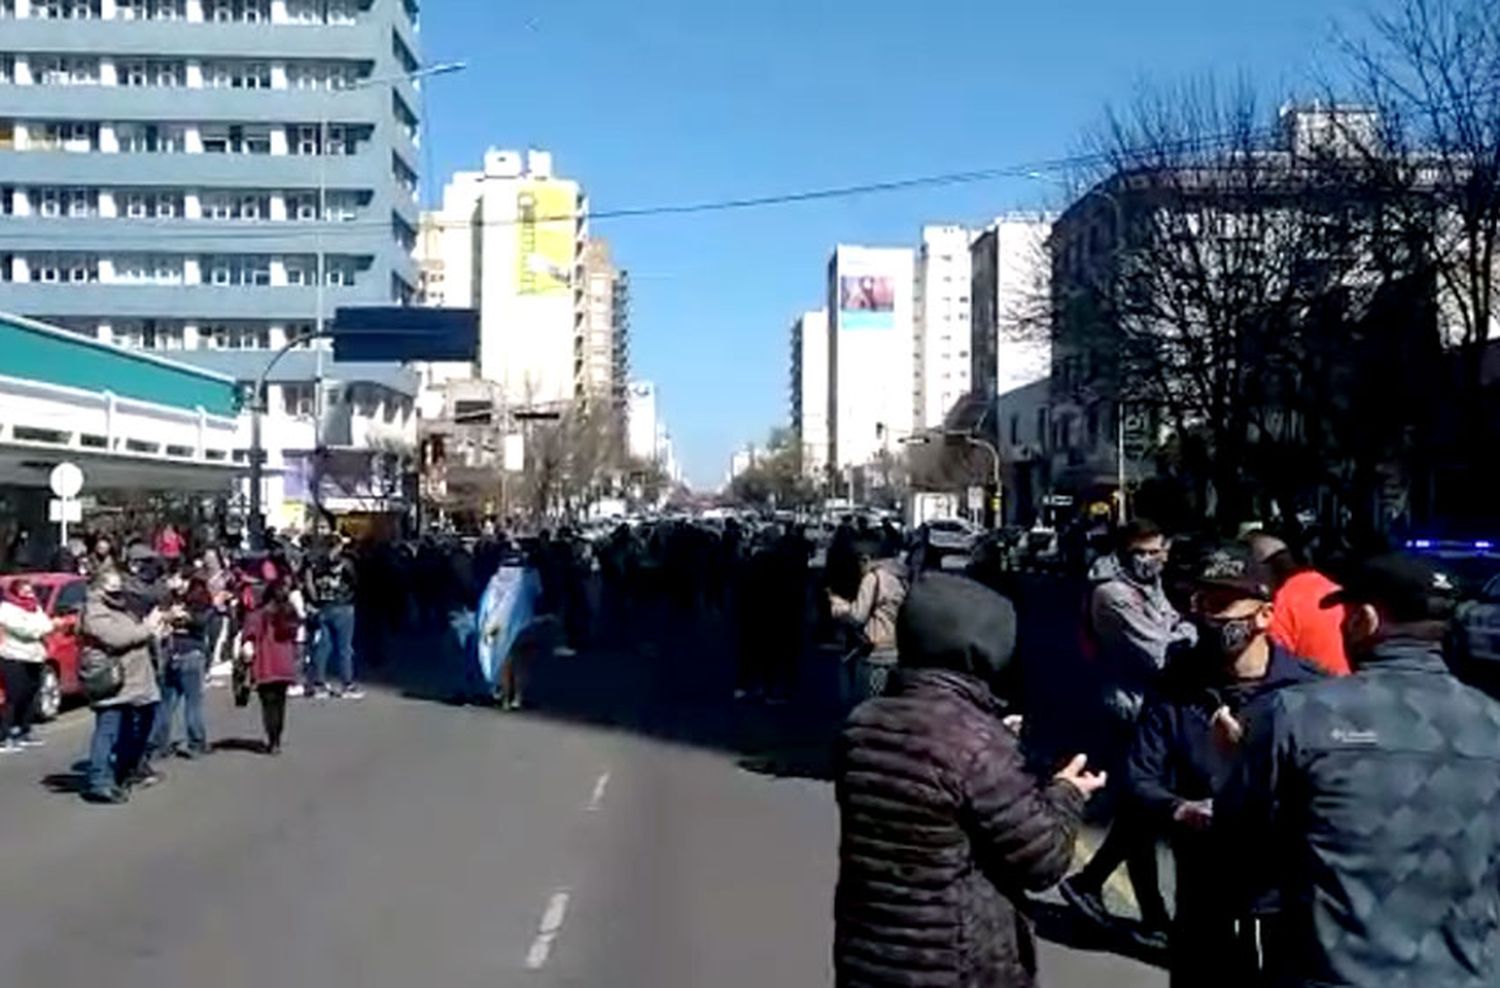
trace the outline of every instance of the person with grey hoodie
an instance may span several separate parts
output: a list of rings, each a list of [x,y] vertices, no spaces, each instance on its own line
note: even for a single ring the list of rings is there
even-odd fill
[[[1136,519],[1118,530],[1115,554],[1096,560],[1091,575],[1094,579],[1087,619],[1100,673],[1107,724],[1105,764],[1115,782],[1112,792],[1115,820],[1107,838],[1082,870],[1059,887],[1065,901],[1089,920],[1101,926],[1114,925],[1101,897],[1104,884],[1122,863],[1126,864],[1142,915],[1142,941],[1153,948],[1164,948],[1170,920],[1159,885],[1154,832],[1123,788],[1127,775],[1123,768],[1135,739],[1137,722],[1148,694],[1155,688],[1172,648],[1197,644],[1197,629],[1172,606],[1161,583],[1170,543],[1160,528],[1146,519]]]

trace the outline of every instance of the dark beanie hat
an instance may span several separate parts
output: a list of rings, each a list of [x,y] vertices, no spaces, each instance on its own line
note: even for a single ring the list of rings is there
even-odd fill
[[[911,587],[897,620],[899,663],[902,667],[944,669],[973,675],[993,684],[1011,662],[1016,644],[1016,615],[1011,601],[975,581],[947,573],[935,572],[922,575]]]

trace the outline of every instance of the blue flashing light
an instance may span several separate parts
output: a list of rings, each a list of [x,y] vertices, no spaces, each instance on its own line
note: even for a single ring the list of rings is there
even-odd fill
[[[1486,540],[1478,540],[1473,543],[1473,547],[1477,550],[1489,550],[1494,548],[1493,542]]]
[[[1428,539],[1417,539],[1408,541],[1408,547],[1419,549],[1430,549],[1432,546],[1432,541]]]

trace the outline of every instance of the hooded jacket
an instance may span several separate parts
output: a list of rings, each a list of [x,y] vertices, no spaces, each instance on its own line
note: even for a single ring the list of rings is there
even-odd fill
[[[835,970],[839,986],[927,986],[931,988],[1027,988],[1036,982],[1036,949],[1030,925],[1017,908],[1023,890],[1042,890],[1062,878],[1070,864],[1084,796],[1067,782],[1040,783],[1025,771],[1018,741],[1001,723],[1003,704],[988,685],[1011,663],[1016,616],[1008,601],[976,583],[949,574],[927,574],[914,583],[898,623],[899,664],[884,695],[861,704],[850,716],[840,747],[836,784],[841,823],[839,883],[835,899]]]
[[[1089,573],[1092,589],[1088,620],[1097,644],[1104,678],[1104,700],[1109,711],[1122,719],[1133,720],[1139,713],[1146,693],[1153,687],[1166,663],[1169,650],[1178,643],[1195,644],[1197,631],[1183,619],[1169,601],[1159,579],[1146,583],[1132,577],[1113,554],[1097,560]]]
[[[876,651],[884,651],[895,647],[897,618],[907,593],[907,569],[899,560],[883,560],[878,562],[861,579],[855,600],[851,602],[835,597],[831,606],[832,616],[859,627],[866,638]]]

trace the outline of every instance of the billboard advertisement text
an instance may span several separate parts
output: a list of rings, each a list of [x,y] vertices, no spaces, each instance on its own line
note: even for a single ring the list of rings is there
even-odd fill
[[[571,185],[532,181],[518,192],[518,295],[557,295],[570,292],[574,261],[576,193]]]

